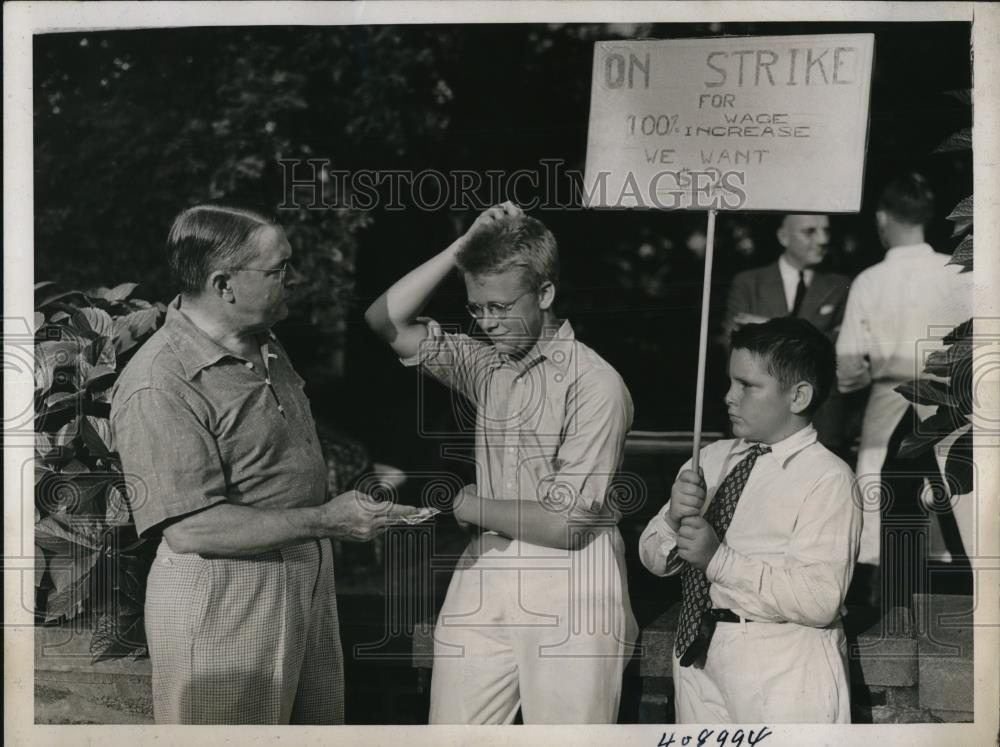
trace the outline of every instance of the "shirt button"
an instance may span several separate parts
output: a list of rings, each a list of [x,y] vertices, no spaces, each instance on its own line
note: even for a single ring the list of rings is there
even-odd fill
[[[254,364],[251,362],[246,362],[245,364],[246,368],[251,369],[251,371],[254,367]]]

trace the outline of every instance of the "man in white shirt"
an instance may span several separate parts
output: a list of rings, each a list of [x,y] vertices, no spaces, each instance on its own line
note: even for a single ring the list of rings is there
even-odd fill
[[[683,599],[673,663],[677,723],[849,723],[850,701],[845,638],[841,622],[843,602],[854,568],[862,517],[850,467],[818,442],[810,418],[833,385],[835,359],[832,342],[807,321],[785,317],[746,326],[733,333],[726,403],[736,438],[713,443],[700,450],[701,474],[692,471],[690,461],[681,469],[666,506],[650,522],[640,538],[640,559],[656,576],[682,574]]]
[[[772,318],[790,316],[806,319],[835,342],[840,326],[850,282],[846,276],[815,269],[825,260],[829,244],[829,220],[826,215],[790,214],[782,217],[775,236],[784,250],[777,261],[765,266],[741,272],[734,277],[727,298],[727,308],[724,328],[727,334],[747,323],[760,323]],[[813,419],[821,443],[837,452],[844,449],[842,403],[835,391]]]
[[[932,482],[941,480],[932,451],[915,460],[896,460],[899,443],[913,430],[915,419],[928,417],[935,408],[910,404],[895,388],[905,382],[922,376],[924,355],[939,345],[942,337],[972,315],[971,274],[961,274],[957,266],[948,266],[949,256],[937,253],[925,242],[924,227],[934,214],[934,197],[924,177],[911,172],[889,183],[881,193],[876,213],[878,234],[887,251],[884,260],[858,275],[851,288],[837,345],[838,387],[842,393],[871,388],[865,413],[856,472],[866,502],[859,563],[880,565],[881,525],[880,507],[898,517],[926,520],[926,512],[918,503],[925,474]],[[926,564],[915,557],[905,573],[890,571],[893,586],[891,604],[910,604],[910,594],[920,588],[901,583],[907,576],[917,583],[926,572]],[[926,539],[922,539],[923,548],[915,548],[921,557],[926,551]],[[893,486],[886,480],[890,473],[898,478]]]

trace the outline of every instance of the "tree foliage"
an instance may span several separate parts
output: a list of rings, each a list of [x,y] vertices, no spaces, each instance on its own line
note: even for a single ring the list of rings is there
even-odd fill
[[[446,123],[447,88],[435,75],[436,44],[414,56],[401,46],[393,27],[360,27],[303,34],[287,28],[229,28],[61,34],[36,45],[35,134],[37,276],[72,286],[116,283],[139,275],[148,295],[166,301],[172,289],[160,251],[172,218],[185,206],[209,199],[228,197],[275,206],[283,201],[281,159],[320,156],[334,164],[366,162],[367,154],[402,154],[441,131]],[[300,271],[307,279],[297,321],[335,333],[351,293],[358,231],[369,222],[365,213],[350,209],[311,209],[306,205],[281,211]]]

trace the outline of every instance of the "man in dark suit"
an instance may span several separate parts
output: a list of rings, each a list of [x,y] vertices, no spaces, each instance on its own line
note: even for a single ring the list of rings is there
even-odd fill
[[[763,267],[742,272],[734,277],[728,296],[725,329],[727,335],[747,323],[760,323],[776,317],[795,316],[809,321],[835,343],[843,317],[850,281],[846,276],[815,270],[825,257],[829,241],[829,221],[826,215],[789,214],[783,218],[777,231],[777,238],[784,251],[776,262]],[[842,453],[845,449],[842,414],[843,402],[840,396],[831,396],[815,415],[814,422],[821,443],[836,453]]]

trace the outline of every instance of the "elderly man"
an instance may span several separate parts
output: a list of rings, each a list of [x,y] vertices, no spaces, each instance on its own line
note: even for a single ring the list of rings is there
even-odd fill
[[[291,264],[292,249],[276,221],[257,211],[219,205],[198,205],[179,214],[166,242],[168,261],[182,292],[169,306],[164,326],[138,351],[117,381],[112,404],[112,424],[123,467],[133,489],[132,509],[141,536],[163,536],[147,583],[145,621],[153,675],[154,712],[157,723],[244,724],[343,723],[343,671],[329,537],[366,540],[419,509],[381,505],[354,490],[327,501],[327,472],[302,382],[270,328],[287,314],[287,299],[298,278]]]
[[[775,317],[791,316],[806,319],[835,343],[844,312],[850,281],[846,276],[819,271],[815,268],[824,260],[829,242],[829,218],[823,215],[789,214],[782,219],[776,234],[783,251],[777,261],[766,266],[740,273],[734,277],[728,296],[725,329],[727,334],[749,323],[761,323]],[[837,453],[842,453],[845,447],[841,412],[843,403],[834,391],[813,418],[820,443]]]

